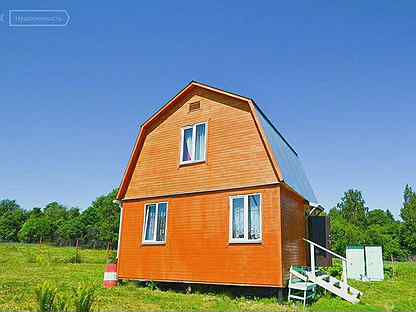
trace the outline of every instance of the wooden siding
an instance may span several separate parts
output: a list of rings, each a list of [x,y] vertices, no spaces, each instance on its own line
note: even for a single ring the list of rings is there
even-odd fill
[[[140,198],[214,190],[220,190],[257,185],[264,185],[278,182],[277,178],[259,132],[255,124],[251,110],[247,102],[208,90],[195,88],[181,101],[159,117],[154,125],[145,133],[146,137],[130,182],[128,186],[125,198]],[[181,128],[199,122],[208,122],[207,151],[207,162],[180,166]],[[189,103],[200,101],[200,109],[189,113]]]
[[[305,204],[304,199],[288,188],[282,185],[280,188],[280,193],[282,220],[282,225],[283,233],[282,237],[283,277],[284,284],[286,283],[289,277],[290,265],[300,265],[304,266],[308,264],[306,244],[303,238],[307,238],[305,212],[306,207]]]
[[[153,198],[151,202],[165,201],[169,203],[167,222],[167,239],[165,245],[142,245],[142,241],[144,217],[144,205],[150,201],[144,200],[132,200],[123,202],[123,219],[118,272],[121,279],[151,280],[160,281],[183,281],[199,283],[250,285],[278,287],[282,286],[281,240],[281,214],[279,206],[280,201],[278,184],[260,187],[246,188],[234,191],[221,191],[179,196],[165,197],[159,199]],[[258,244],[229,244],[229,197],[234,195],[260,193],[262,196],[263,242]]]

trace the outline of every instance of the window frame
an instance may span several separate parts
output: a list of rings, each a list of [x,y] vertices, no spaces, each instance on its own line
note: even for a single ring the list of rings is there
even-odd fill
[[[262,230],[263,232],[262,209],[262,193],[253,193],[249,194],[245,194],[233,195],[229,197],[229,244],[257,244],[262,243],[263,235]],[[248,239],[248,219],[249,217],[248,212],[249,196],[254,196],[259,195],[259,213],[260,233],[260,237],[257,239]],[[244,238],[233,238],[233,207],[233,200],[239,198],[244,198],[244,208],[243,212],[244,218]]]
[[[180,165],[182,165],[200,163],[206,162],[207,156],[207,148],[208,126],[208,122],[200,122],[192,125],[186,126],[181,128],[180,160]],[[196,144],[196,127],[199,125],[205,125],[205,133],[204,146],[203,159],[199,160],[195,160]],[[192,129],[192,141],[191,160],[187,160],[185,161],[183,160],[184,144],[184,134],[186,129]]]
[[[142,238],[142,245],[165,245],[166,243],[167,238],[168,220],[168,212],[169,206],[168,202],[151,202],[149,203],[145,203],[144,206],[144,218]],[[158,241],[156,240],[157,232],[157,221],[159,209],[159,204],[166,204],[166,211],[165,232],[165,239],[162,241]],[[146,230],[148,217],[147,208],[147,207],[151,205],[156,205],[155,218],[155,227],[152,240],[146,240]]]

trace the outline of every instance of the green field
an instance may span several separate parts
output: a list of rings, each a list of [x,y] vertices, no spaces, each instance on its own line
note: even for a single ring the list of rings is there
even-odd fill
[[[276,298],[253,298],[235,297],[227,291],[211,293],[205,292],[187,294],[183,292],[153,290],[134,283],[126,283],[116,288],[106,290],[102,286],[103,272],[105,264],[105,251],[89,250],[81,250],[82,263],[78,264],[67,263],[75,253],[74,248],[63,248],[44,246],[17,244],[0,244],[0,311],[13,311],[32,310],[36,309],[34,287],[44,281],[48,281],[69,295],[72,288],[77,286],[81,283],[89,283],[97,286],[97,300],[94,306],[94,311],[237,311],[294,311],[303,310],[303,306],[291,304],[279,304]],[[342,300],[328,295],[321,298],[306,309],[313,311],[416,311],[416,263],[398,263],[396,267],[396,277],[382,282],[366,283],[354,282],[354,286],[363,291],[364,295],[360,304],[352,305]]]

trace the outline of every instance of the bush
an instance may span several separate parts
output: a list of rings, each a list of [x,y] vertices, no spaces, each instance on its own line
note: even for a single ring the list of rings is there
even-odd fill
[[[28,263],[33,263],[37,264],[41,266],[45,266],[49,265],[54,262],[54,259],[50,254],[48,250],[43,248],[40,248],[36,250],[29,250],[26,252],[24,254],[25,261]]]
[[[75,253],[74,255],[70,257],[68,262],[71,263],[78,264],[82,262],[81,255],[78,248],[75,249]]]
[[[40,312],[52,312],[56,311],[54,304],[55,298],[57,293],[57,289],[52,287],[48,282],[44,282],[43,284],[39,285],[35,288],[35,292],[38,306],[37,307],[37,311]]]
[[[384,265],[384,277],[385,279],[389,279],[393,277],[393,269],[392,265]]]
[[[66,296],[59,294],[55,297],[54,309],[58,312],[67,312],[69,309],[69,304],[70,300]]]
[[[156,282],[152,281],[148,281],[146,284],[146,287],[150,289],[151,290],[158,290],[159,288]]]
[[[58,293],[57,288],[51,286],[47,281],[42,284],[38,285],[35,289],[36,298],[37,302],[37,306],[36,311],[41,312],[67,312],[70,308],[70,298],[64,295]],[[95,287],[85,285],[81,286],[81,285],[77,288],[73,288],[73,301],[74,307],[76,312],[88,312],[92,311],[92,306],[95,300]]]
[[[37,242],[46,240],[50,239],[53,231],[52,225],[50,221],[45,217],[34,217],[25,222],[18,234],[19,240],[25,242]]]
[[[335,261],[332,266],[328,267],[322,268],[322,272],[323,271],[329,275],[338,279],[341,279],[342,277],[343,270],[342,263],[338,261]]]
[[[74,299],[75,311],[78,312],[89,312],[92,310],[92,306],[95,300],[95,288],[91,286],[83,285],[81,285],[77,287],[79,288],[73,288],[74,295]]]
[[[117,253],[115,252],[111,252],[109,255],[108,253],[107,264],[109,264],[117,263]]]

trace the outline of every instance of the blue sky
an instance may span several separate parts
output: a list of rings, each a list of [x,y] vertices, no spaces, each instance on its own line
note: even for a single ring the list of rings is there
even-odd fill
[[[68,27],[11,28],[0,22],[0,118],[0,198],[16,199],[23,207],[29,209],[55,200],[84,209],[98,196],[118,186],[141,123],[192,79],[254,98],[299,153],[319,201],[328,208],[333,207],[348,188],[362,189],[369,208],[389,209],[398,217],[405,183],[415,185],[416,156],[416,90],[415,86],[416,56],[416,4],[410,1],[344,2],[337,1],[261,2],[222,1],[207,3],[173,1],[119,2],[90,1],[77,3],[73,1],[3,1],[0,12],[7,13],[9,9],[66,9],[71,17]]]

